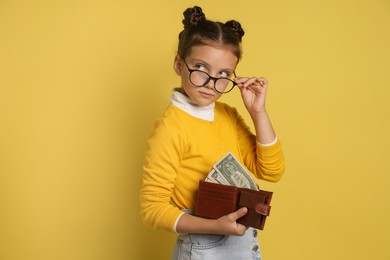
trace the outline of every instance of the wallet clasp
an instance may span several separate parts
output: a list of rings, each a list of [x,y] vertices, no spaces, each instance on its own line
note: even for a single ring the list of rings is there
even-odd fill
[[[269,216],[271,208],[272,207],[266,204],[261,203],[257,203],[254,208],[257,213],[265,216]]]

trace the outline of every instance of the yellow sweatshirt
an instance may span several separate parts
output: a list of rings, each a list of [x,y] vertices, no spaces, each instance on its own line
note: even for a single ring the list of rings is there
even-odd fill
[[[214,121],[209,121],[197,118],[187,113],[174,105],[170,105],[161,119],[156,123],[153,133],[148,141],[144,165],[144,173],[140,192],[141,216],[145,224],[154,228],[161,228],[175,232],[175,223],[182,213],[181,209],[195,209],[196,196],[199,180],[205,179],[215,163],[219,161],[227,152],[232,152],[236,158],[252,172],[254,176],[260,179],[275,182],[279,180],[285,169],[284,158],[279,140],[271,146],[262,146],[257,143],[256,139],[235,109],[223,103],[216,102],[214,110]]]

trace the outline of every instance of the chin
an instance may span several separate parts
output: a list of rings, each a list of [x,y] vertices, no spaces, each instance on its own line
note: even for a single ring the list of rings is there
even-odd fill
[[[212,97],[211,96],[207,98],[206,98],[200,95],[198,96],[193,95],[195,96],[190,97],[191,101],[199,106],[207,106],[215,102],[218,98],[214,97],[216,96]]]
[[[215,102],[215,100],[211,101],[204,102],[206,101],[200,102],[194,102],[199,106],[207,106]]]

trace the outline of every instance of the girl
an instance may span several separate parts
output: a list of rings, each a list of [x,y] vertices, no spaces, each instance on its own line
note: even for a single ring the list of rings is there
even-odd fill
[[[268,84],[267,79],[260,77],[236,77],[235,70],[241,56],[241,42],[244,32],[237,20],[224,23],[207,20],[201,8],[195,6],[184,11],[184,29],[179,35],[178,51],[173,64],[174,70],[181,79],[181,87],[173,90],[170,105],[161,119],[156,123],[154,131],[149,140],[144,166],[144,173],[140,193],[141,213],[144,223],[155,228],[161,228],[179,233],[176,245],[171,259],[203,259],[261,259],[256,230],[239,224],[235,221],[245,215],[248,209],[242,208],[218,219],[204,219],[193,215],[199,180],[205,179],[215,163],[219,161],[227,152],[232,152],[257,178],[274,182],[279,180],[284,171],[284,159],[280,143],[273,129],[265,107],[265,103]],[[222,96],[232,90],[236,85],[239,89],[244,103],[250,115],[255,128],[255,135],[250,132],[249,128],[235,109],[217,100]]]

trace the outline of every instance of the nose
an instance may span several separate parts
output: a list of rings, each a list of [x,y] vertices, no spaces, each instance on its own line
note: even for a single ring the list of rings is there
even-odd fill
[[[205,86],[206,88],[210,89],[214,89],[215,83],[216,83],[214,78],[211,78],[210,76],[209,80]]]

